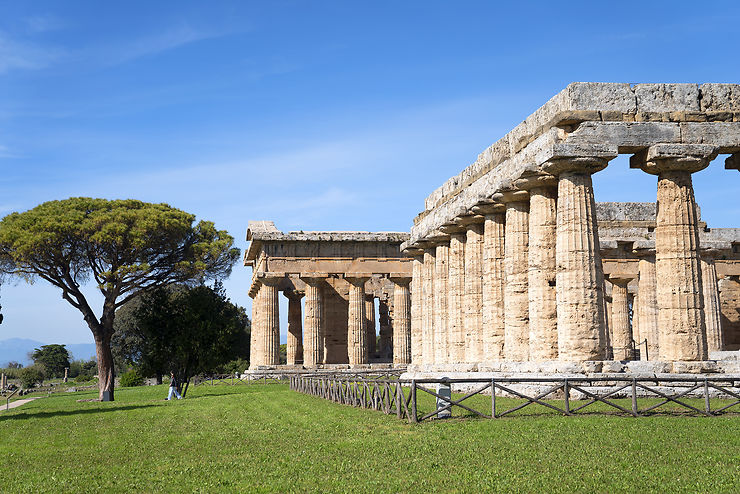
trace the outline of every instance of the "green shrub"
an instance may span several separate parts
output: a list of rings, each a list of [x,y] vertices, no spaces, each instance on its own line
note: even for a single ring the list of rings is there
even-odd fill
[[[139,373],[137,369],[133,368],[121,375],[120,380],[120,387],[131,387],[140,386],[144,384],[144,377]]]
[[[23,388],[31,388],[38,384],[42,384],[46,376],[46,374],[43,366],[39,364],[34,364],[34,365],[20,369],[19,376]]]
[[[236,359],[224,364],[222,368],[224,373],[233,375],[234,374],[238,374],[240,375],[246,371],[249,367],[249,363],[246,359],[240,358],[241,359]]]

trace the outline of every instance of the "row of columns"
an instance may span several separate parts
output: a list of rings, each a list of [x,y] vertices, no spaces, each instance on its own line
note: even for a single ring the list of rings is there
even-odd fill
[[[450,363],[495,360],[552,360],[577,361],[604,360],[607,347],[629,348],[626,280],[614,279],[614,298],[609,315],[604,294],[605,283],[597,229],[592,174],[603,169],[614,155],[597,154],[556,158],[545,164],[545,173],[517,180],[510,189],[494,195],[489,203],[477,206],[467,215],[440,229],[441,234],[422,243],[423,254],[415,257],[413,273],[412,358],[418,363]],[[712,309],[705,320],[705,303],[719,308],[715,274],[700,262],[697,212],[690,174],[704,168],[716,154],[716,149],[702,145],[656,145],[632,157],[631,165],[658,176],[655,262],[644,258],[640,263],[646,274],[640,279],[641,305],[639,320],[647,333],[656,332],[655,355],[665,361],[700,360],[707,359],[707,339],[717,338],[718,324],[707,330],[710,318],[719,313]],[[713,276],[715,290],[707,294],[702,280]],[[613,342],[606,330],[606,319],[612,319]]]
[[[660,343],[656,275],[656,264],[655,255],[643,252],[639,261],[637,290],[632,301],[632,316],[630,320],[628,286],[635,278],[624,275],[608,277],[612,287],[612,299],[610,303],[610,317],[608,327],[612,336],[611,345],[614,351],[613,358],[617,360],[628,358],[630,349],[634,344],[639,346],[647,341],[648,360],[657,360],[660,354],[659,349]],[[703,251],[700,259],[702,280],[702,291],[704,302],[703,318],[706,331],[706,352],[722,350],[721,310],[718,281],[714,258],[711,252]]]
[[[294,365],[303,358],[303,367],[312,368],[324,363],[324,311],[321,285],[325,277],[301,276],[305,284],[305,304],[303,318],[301,316],[301,299],[304,295],[295,291],[284,291],[289,302],[288,309],[287,365]],[[278,286],[284,277],[279,276],[259,278],[253,304],[250,367],[279,365],[279,325]],[[370,354],[375,352],[375,340],[374,301],[366,296],[365,285],[369,276],[345,277],[350,286],[349,292],[347,326],[349,365],[369,364]],[[381,319],[381,350],[387,353],[392,342],[393,363],[398,364],[407,364],[411,362],[411,322],[410,277],[390,277],[394,284],[393,296],[394,304],[393,332],[392,336],[385,330],[389,325],[389,316],[387,308],[379,314]],[[372,323],[372,335],[370,329]]]

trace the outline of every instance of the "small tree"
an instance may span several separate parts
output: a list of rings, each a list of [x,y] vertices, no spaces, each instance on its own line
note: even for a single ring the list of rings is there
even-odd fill
[[[250,323],[244,309],[231,303],[225,295],[222,285],[217,282],[214,287],[200,286],[194,288],[176,287],[158,290],[141,298],[131,316],[121,320],[130,322],[125,328],[118,328],[113,345],[146,375],[162,375],[174,371],[179,382],[184,383],[183,396],[187,391],[189,380],[193,375],[214,370],[233,359],[248,355]]]
[[[38,384],[42,384],[46,376],[46,373],[42,364],[35,364],[28,367],[21,369],[19,373],[20,378],[23,388],[31,388]]]
[[[24,213],[13,213],[0,220],[0,270],[17,274],[29,281],[39,277],[61,289],[63,298],[81,312],[95,339],[98,366],[100,399],[114,399],[114,365],[110,344],[113,335],[116,310],[138,294],[174,283],[187,283],[228,275],[239,256],[239,250],[233,247],[233,238],[224,231],[217,230],[213,223],[204,221],[194,224],[195,216],[163,204],[154,204],[133,200],[112,200],[84,198],[71,198],[66,200],[46,202]],[[83,291],[83,285],[91,279],[103,297],[102,311],[96,314]]]
[[[62,377],[64,374],[64,369],[70,367],[69,353],[64,345],[54,344],[44,345],[36,349],[30,355],[34,363],[43,365],[48,377]]]

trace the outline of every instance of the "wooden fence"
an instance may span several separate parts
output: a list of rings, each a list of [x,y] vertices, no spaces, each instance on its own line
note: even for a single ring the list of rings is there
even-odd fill
[[[381,411],[415,423],[449,414],[455,406],[469,415],[491,419],[505,417],[530,406],[538,406],[566,416],[573,416],[585,413],[598,413],[624,415],[636,417],[661,413],[680,413],[712,417],[731,412],[740,412],[740,390],[735,386],[740,377],[677,377],[643,378],[619,377],[547,378],[443,379],[394,380],[368,376],[316,375],[303,374],[290,376],[290,388],[295,391],[316,396],[342,404]],[[431,389],[433,384],[468,389],[451,397]],[[462,402],[485,393],[490,396],[490,407],[484,410],[480,406]],[[431,411],[421,412],[422,394],[435,399]]]

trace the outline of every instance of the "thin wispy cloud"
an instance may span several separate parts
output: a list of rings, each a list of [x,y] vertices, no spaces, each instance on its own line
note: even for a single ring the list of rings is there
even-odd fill
[[[4,74],[14,70],[39,70],[50,66],[58,62],[67,55],[64,51],[58,48],[52,48],[15,39],[5,32],[0,32],[0,74]]]
[[[152,56],[200,41],[222,37],[231,34],[231,31],[219,31],[197,28],[185,23],[167,29],[161,32],[143,36],[129,43],[123,44],[117,47],[109,47],[105,49],[108,64],[115,65],[127,62],[144,57]]]
[[[61,19],[55,16],[45,14],[47,15],[37,15],[29,17],[25,20],[25,23],[29,32],[34,33],[42,33],[59,30],[65,28],[67,24]]]

